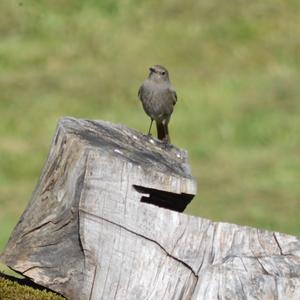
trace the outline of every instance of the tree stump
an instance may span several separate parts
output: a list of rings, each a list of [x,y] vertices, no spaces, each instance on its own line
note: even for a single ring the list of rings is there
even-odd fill
[[[196,193],[196,183],[191,175],[186,152],[122,126],[100,121],[93,121],[64,118],[59,122],[43,172],[29,204],[12,234],[5,249],[0,258],[8,266],[39,284],[58,292],[70,299],[231,299],[300,299],[300,239],[289,235],[225,223],[215,223],[209,220],[186,215],[181,213]]]

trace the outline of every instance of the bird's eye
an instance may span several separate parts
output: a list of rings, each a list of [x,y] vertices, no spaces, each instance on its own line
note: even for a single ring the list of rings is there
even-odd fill
[[[167,72],[163,71],[161,73],[162,75],[166,75],[164,74]]]

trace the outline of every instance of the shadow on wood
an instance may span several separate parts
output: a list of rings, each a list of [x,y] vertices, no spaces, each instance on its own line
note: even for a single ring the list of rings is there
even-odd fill
[[[30,278],[37,283],[60,293],[71,299],[275,299],[300,299],[300,238],[283,234],[225,223],[215,223],[208,220],[181,214],[196,192],[196,184],[189,169],[186,152],[140,134],[123,126],[109,123],[65,118],[60,121],[50,151],[49,156],[32,199],[22,216],[1,256],[1,260],[13,269]]]

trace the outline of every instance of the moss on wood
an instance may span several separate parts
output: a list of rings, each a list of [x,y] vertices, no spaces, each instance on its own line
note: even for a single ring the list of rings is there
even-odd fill
[[[0,276],[0,300],[61,300],[66,299],[61,296],[50,291],[37,289],[32,287],[21,284],[16,281],[11,280],[4,278]]]

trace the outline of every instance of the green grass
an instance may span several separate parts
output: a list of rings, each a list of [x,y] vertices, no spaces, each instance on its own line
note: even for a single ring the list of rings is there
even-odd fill
[[[49,145],[58,120],[63,115],[85,118],[110,120],[146,132],[149,122],[137,98],[137,91],[150,65],[159,63],[168,66],[179,99],[169,127],[174,145],[188,149],[193,172],[199,183],[199,193],[188,209],[188,213],[216,220],[248,225],[300,235],[299,203],[300,191],[300,99],[299,70],[300,2],[295,0],[235,1],[204,0],[200,1],[111,1],[32,1],[13,0],[0,2],[0,118],[0,252],[3,247],[32,193],[47,155]]]
[[[0,277],[0,300],[62,300],[66,298],[63,298],[63,297],[51,292],[49,292],[45,290],[41,290],[35,289],[29,286],[23,285],[11,280],[2,278]]]

